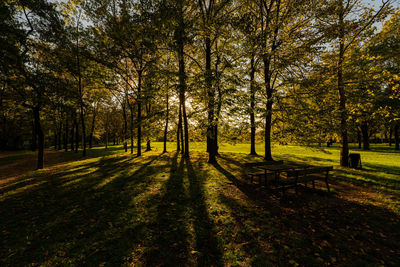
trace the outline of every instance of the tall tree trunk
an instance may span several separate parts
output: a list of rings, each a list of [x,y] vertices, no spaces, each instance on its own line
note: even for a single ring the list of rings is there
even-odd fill
[[[130,106],[130,143],[131,141],[130,148],[130,153],[133,154],[134,141],[133,138],[133,128],[134,118],[133,120],[134,116],[134,108],[132,103]]]
[[[142,70],[138,71],[138,98],[137,105],[138,103],[137,118],[137,156],[141,156],[141,137],[142,139],[141,132],[141,101],[142,101],[141,97],[141,93],[142,75]]]
[[[35,127],[38,139],[38,150],[37,165],[37,169],[43,169],[44,165],[44,134],[41,126],[40,117],[40,110],[38,107],[34,107],[33,110],[34,115],[34,119]]]
[[[363,142],[363,150],[369,150],[370,148],[369,135],[368,128],[368,124],[365,122],[364,121],[361,125],[361,129]]]
[[[339,52],[338,57],[337,76],[339,99],[340,124],[341,145],[340,158],[340,165],[344,167],[348,167],[348,159],[349,151],[348,144],[347,121],[346,97],[345,93],[343,73],[344,49],[344,37],[345,33],[344,28],[344,22],[343,5],[339,12]]]
[[[392,125],[390,125],[389,132],[389,144],[387,145],[392,146],[392,139],[393,129]]]
[[[57,146],[58,136],[57,131],[58,133],[57,125],[54,130],[54,141],[53,146],[54,144],[54,150],[57,150]]]
[[[255,71],[255,59],[253,54],[251,58],[250,79],[250,127],[251,133],[250,137],[251,139],[251,143],[250,154],[253,155],[257,155],[255,148],[255,136],[256,132],[255,121],[255,88],[254,83]]]
[[[58,129],[58,150],[61,150],[62,148],[62,124],[63,120],[62,116],[61,116]]]
[[[124,148],[125,152],[127,152],[128,147],[127,146],[127,119],[126,108],[127,104],[124,98],[124,104],[122,106],[123,115],[124,127],[124,131],[123,135],[124,141],[123,140]]]
[[[178,123],[177,128],[177,151],[179,152],[181,150],[180,137],[182,126],[182,114],[181,103],[181,99],[179,102]]]
[[[65,117],[65,127],[64,132],[65,130],[64,139],[64,148],[65,152],[68,152],[68,136],[69,132],[68,123],[68,116],[66,112]]]
[[[106,134],[105,139],[105,149],[108,149],[108,145],[109,131],[109,115],[107,110],[106,117],[105,133]]]
[[[216,65],[215,63],[216,81],[216,86],[218,94],[217,101],[217,105],[216,112],[214,129],[215,133],[214,132],[215,144],[215,154],[218,155],[219,155],[218,136],[218,123],[220,116],[222,105],[222,95],[220,83],[220,78],[218,72],[218,68],[220,61],[220,55],[217,54]],[[217,42],[216,43],[216,51],[218,51]]]
[[[207,107],[208,115],[207,141],[207,148],[209,155],[208,163],[212,163],[216,162],[216,145],[215,140],[216,142],[215,133],[215,116],[214,112],[215,106],[215,94],[214,89],[212,85],[212,81],[211,58],[211,41],[208,35],[205,39],[205,47],[206,69],[205,67],[206,75],[205,80],[206,82],[208,103]]]
[[[163,153],[166,153],[167,151],[167,136],[168,130],[169,114],[169,95],[167,91],[166,100],[166,117],[165,122],[164,135],[163,142],[164,144]]]
[[[185,36],[180,36],[178,40],[178,49],[179,71],[179,86],[180,92],[179,96],[180,100],[180,105],[182,109],[183,122],[184,141],[182,144],[182,153],[185,157],[189,157],[189,142],[188,123],[186,109],[186,95],[185,97],[186,89],[186,74],[185,69],[184,52],[184,48],[183,37]],[[180,17],[181,19],[180,26],[180,34],[184,35],[183,31],[184,33],[183,13]],[[183,123],[181,118],[181,124]],[[181,125],[181,129],[182,129],[182,125]],[[182,140],[183,141],[183,137]]]
[[[93,137],[95,126],[96,111],[94,111],[92,119],[91,127],[89,137],[89,148],[92,148],[93,142]]]
[[[75,124],[75,152],[77,153],[79,149],[79,125],[77,120],[75,116],[74,122]]]
[[[181,155],[184,155],[184,148],[185,150],[184,146],[184,142],[183,127],[181,122],[180,132],[181,148]],[[182,110],[182,105],[180,107]]]
[[[264,158],[268,161],[272,161],[273,160],[271,152],[271,139],[272,117],[272,112],[273,98],[272,100],[273,93],[273,89],[271,85],[270,59],[266,56],[265,56],[263,60],[264,66],[264,75],[265,85],[267,97],[266,109],[265,120],[265,154]]]
[[[400,123],[398,122],[397,121],[394,127],[394,131],[395,145],[395,150],[400,150],[400,144],[399,135],[399,131]]]
[[[75,139],[74,135],[74,131],[75,125],[74,121],[72,121],[71,126],[71,139],[70,143],[71,147],[71,151],[74,151],[75,147],[74,149],[74,137]]]
[[[35,121],[33,118],[32,125],[32,144],[31,149],[32,151],[36,151],[37,147],[37,133],[35,125]]]
[[[84,115],[84,114],[83,91],[80,64],[79,40],[79,20],[78,18],[77,25],[77,34],[76,47],[77,51],[76,56],[77,60],[78,80],[79,104],[80,102],[80,116],[82,132],[82,149],[83,147],[82,154],[84,156],[86,156],[86,133]]]

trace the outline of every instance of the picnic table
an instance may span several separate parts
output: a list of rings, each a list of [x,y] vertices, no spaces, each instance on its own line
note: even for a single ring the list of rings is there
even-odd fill
[[[314,181],[318,179],[325,180],[326,185],[329,192],[330,190],[328,180],[329,173],[334,167],[318,167],[310,165],[298,164],[281,164],[277,165],[270,165],[260,166],[257,168],[261,171],[250,173],[251,179],[252,184],[255,176],[259,176],[259,185],[263,184],[262,183],[262,176],[264,179],[264,185],[267,186],[270,184],[274,184],[276,188],[280,188],[284,191],[290,187],[295,187],[297,194],[297,187],[298,183],[303,183],[306,187],[308,181],[312,181],[313,188],[315,188],[315,184]],[[272,175],[273,179],[272,178],[270,183],[268,179],[268,174]],[[326,175],[324,177],[320,177],[321,173]],[[284,176],[280,175],[283,173],[287,174]]]

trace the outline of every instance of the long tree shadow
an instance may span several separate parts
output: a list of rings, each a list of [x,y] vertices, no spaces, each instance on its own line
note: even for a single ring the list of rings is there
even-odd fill
[[[175,153],[171,160],[169,177],[164,186],[165,191],[159,203],[157,210],[157,215],[155,223],[151,227],[152,234],[155,238],[149,246],[149,250],[145,254],[144,265],[153,266],[165,265],[168,266],[185,266],[188,260],[189,250],[187,217],[188,205],[183,183],[184,173],[184,163],[183,158],[180,162],[178,167],[178,153]]]
[[[134,219],[137,214],[135,206],[131,204],[132,198],[143,192],[152,181],[150,174],[159,171],[149,167],[159,156],[149,156],[149,161],[141,163],[122,162],[117,157],[102,160],[96,163],[90,163],[91,167],[96,167],[94,171],[87,174],[80,175],[79,170],[66,176],[63,172],[47,177],[47,181],[29,190],[19,192],[2,200],[0,211],[0,217],[5,219],[0,222],[3,244],[0,248],[1,254],[4,255],[6,265],[28,265],[34,262],[47,262],[52,266],[50,259],[54,260],[56,264],[91,264],[98,265],[103,262],[109,262],[120,265],[125,261],[135,243],[139,242],[142,235],[144,223],[126,224],[126,220]],[[116,176],[101,187],[95,187],[111,177]],[[72,184],[65,184],[72,179],[80,180]],[[137,166],[136,170],[130,171],[133,166]]]
[[[251,256],[253,265],[261,264],[286,265],[301,265],[318,266],[328,263],[340,265],[363,266],[370,264],[382,264],[390,266],[398,266],[399,262],[397,245],[400,240],[400,234],[397,229],[400,225],[400,219],[399,215],[386,209],[369,204],[363,204],[345,199],[335,194],[305,194],[295,195],[289,194],[283,198],[276,198],[267,192],[255,190],[247,186],[223,165],[217,163],[213,166],[237,187],[249,200],[249,206],[244,206],[238,203],[236,193],[224,192],[220,194],[220,200],[230,210],[230,214],[234,216],[237,227],[246,231],[239,232],[240,243],[247,245],[243,249]],[[263,236],[262,245],[255,240],[258,236]],[[250,230],[245,228],[249,225],[253,226]]]
[[[204,175],[199,176],[197,175],[189,158],[185,159],[188,174],[190,195],[191,197],[191,206],[193,210],[194,220],[194,227],[196,238],[195,250],[199,253],[197,261],[198,266],[223,266],[221,249],[217,239],[214,225],[210,218],[205,200],[204,189]]]

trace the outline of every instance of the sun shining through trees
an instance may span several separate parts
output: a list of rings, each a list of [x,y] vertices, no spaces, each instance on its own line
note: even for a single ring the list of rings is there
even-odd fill
[[[370,265],[399,266],[400,140],[400,12],[397,0],[368,1],[360,0],[83,0],[3,0],[0,4],[0,266],[107,265],[194,266],[250,265],[273,266]]]

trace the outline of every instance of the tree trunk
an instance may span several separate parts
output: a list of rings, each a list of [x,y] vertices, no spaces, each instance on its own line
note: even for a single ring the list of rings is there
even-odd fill
[[[72,121],[71,128],[71,139],[70,143],[71,147],[71,151],[74,151],[74,131],[75,125],[74,121]]]
[[[58,150],[61,150],[62,148],[62,123],[63,119],[62,116],[59,124],[58,133]]]
[[[387,145],[392,146],[392,140],[393,128],[394,127],[390,126],[389,131],[389,144]]]
[[[183,36],[180,36],[178,43],[179,48],[178,48],[179,70],[179,77],[180,99],[180,103],[182,110],[183,119],[184,137],[184,144],[182,141],[182,150],[184,157],[189,157],[189,144],[188,123],[186,111],[186,98],[185,94],[186,90],[186,77],[184,57],[184,51]],[[180,26],[182,29],[183,32],[184,28],[183,21],[181,21],[181,25]],[[182,13],[181,19],[183,19],[183,15]],[[181,138],[183,136],[183,132],[182,134]],[[182,126],[181,124],[181,128],[182,130]],[[183,142],[183,137],[182,140]]]
[[[255,136],[256,132],[255,121],[255,88],[254,83],[255,71],[255,60],[253,55],[251,58],[250,80],[250,127],[251,133],[250,137],[251,139],[251,143],[250,154],[253,155],[257,155],[255,148]]]
[[[75,151],[77,154],[79,147],[79,125],[76,118],[74,119],[75,127]]]
[[[108,149],[108,145],[109,131],[109,115],[107,110],[106,117],[105,133],[106,137],[105,135],[105,149]]]
[[[125,152],[127,152],[127,148],[128,149],[126,140],[127,138],[127,121],[126,106],[127,104],[124,98],[124,104],[122,106],[123,115],[124,127],[124,142],[123,140],[124,148]]]
[[[181,100],[180,98],[179,105],[178,119],[177,132],[177,151],[179,152],[181,149],[180,141],[180,137],[182,126],[182,113],[181,104]]]
[[[348,167],[348,160],[349,150],[348,145],[347,122],[346,95],[345,94],[343,74],[344,48],[344,35],[345,35],[343,22],[344,24],[343,13],[343,6],[339,13],[339,45],[338,66],[337,70],[338,84],[339,102],[340,122],[341,147],[340,156],[340,165],[344,167]]]
[[[32,144],[31,149],[32,151],[36,151],[37,147],[37,133],[35,125],[35,120],[33,120],[32,123]]]
[[[266,109],[265,120],[265,160],[269,161],[273,160],[271,152],[271,138],[272,116],[272,108],[273,102],[272,98],[273,94],[273,89],[271,85],[270,61],[269,57],[265,57],[263,61],[264,65],[264,73],[265,85],[267,97]]]
[[[141,137],[142,139],[141,132],[141,91],[142,75],[142,71],[138,71],[138,98],[137,105],[138,103],[137,118],[137,156],[141,156]]]
[[[80,111],[80,115],[82,131],[82,142],[83,150],[82,155],[85,156],[86,156],[86,133],[84,117],[83,104],[83,99],[82,101]]]
[[[165,123],[164,134],[164,138],[163,140],[164,144],[163,153],[166,153],[167,151],[167,134],[168,130],[169,114],[169,95],[167,91],[166,100],[166,116]]]
[[[34,107],[33,110],[34,115],[34,119],[35,127],[38,139],[38,152],[37,165],[37,169],[43,169],[44,165],[44,136],[43,131],[41,126],[40,117],[40,110],[38,107]]]
[[[216,162],[216,152],[215,124],[214,112],[215,106],[215,93],[213,89],[212,82],[211,58],[211,41],[209,37],[205,37],[205,46],[206,68],[205,67],[206,74],[206,78],[205,76],[206,82],[208,103],[207,107],[208,115],[207,141],[207,148],[209,155],[208,163],[212,163]]]
[[[365,122],[363,122],[361,126],[362,137],[363,141],[363,150],[368,150],[370,149],[370,145],[368,129],[368,124]]]
[[[58,131],[57,127],[55,127],[54,132],[54,141],[53,146],[54,144],[54,150],[57,150],[57,145],[58,137],[57,133]]]
[[[82,155],[86,157],[86,133],[84,116],[84,112],[83,93],[82,82],[80,66],[80,62],[79,43],[79,19],[77,22],[77,34],[76,47],[77,51],[76,55],[77,59],[78,79],[78,91],[79,95],[80,111],[80,116],[82,131],[82,149],[83,147]]]
[[[184,146],[184,142],[183,127],[181,123],[180,132],[181,148],[181,155],[184,155],[184,148],[185,150]],[[182,105],[181,108],[182,110]]]
[[[89,140],[89,148],[92,148],[93,144],[93,137],[95,126],[95,124],[96,112],[94,111],[92,119],[91,127],[90,131]]]
[[[134,110],[133,104],[131,104],[130,107],[130,138],[131,144],[130,148],[131,152],[129,153],[133,154],[134,141],[133,138],[133,131],[134,113],[133,109]]]
[[[399,129],[400,123],[398,122],[397,121],[394,127],[394,131],[395,145],[395,150],[400,150],[400,146],[399,133]]]
[[[65,120],[64,137],[64,148],[65,152],[68,152],[68,136],[69,132],[68,125],[68,116],[66,112],[65,116]]]

